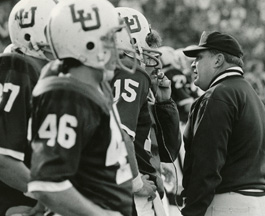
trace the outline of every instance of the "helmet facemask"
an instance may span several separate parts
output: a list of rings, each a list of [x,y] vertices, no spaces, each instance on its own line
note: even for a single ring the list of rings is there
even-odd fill
[[[104,43],[104,47],[108,48],[113,49],[116,57],[116,62],[119,67],[124,71],[130,73],[134,73],[136,69],[137,65],[136,48],[132,45],[130,49],[129,47],[128,49],[118,47],[117,41],[116,37],[117,38],[116,34],[122,31],[124,31],[126,35],[127,34],[129,39],[131,40],[131,36],[126,25],[123,21],[124,20],[120,19],[121,25],[120,27],[114,28],[104,37],[100,38],[102,39]],[[131,57],[133,60],[133,65],[130,67],[126,65],[122,62],[124,52],[125,53],[130,53]]]

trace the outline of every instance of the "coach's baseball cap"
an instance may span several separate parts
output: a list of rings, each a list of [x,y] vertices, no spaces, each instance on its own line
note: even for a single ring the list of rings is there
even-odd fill
[[[217,32],[210,32],[204,31],[201,36],[200,41],[198,46],[194,46],[187,48],[183,50],[184,54],[189,57],[196,57],[199,52],[203,50],[215,49],[220,51],[240,58],[243,57],[243,52],[241,47],[237,40],[235,38],[228,34]]]

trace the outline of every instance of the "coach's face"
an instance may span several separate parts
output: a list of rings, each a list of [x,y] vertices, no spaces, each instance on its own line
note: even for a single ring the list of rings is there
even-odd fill
[[[203,90],[207,90],[214,75],[215,61],[216,60],[214,55],[209,52],[208,50],[205,50],[198,53],[195,60],[193,62],[191,66],[193,70],[195,75],[194,78],[194,84]]]

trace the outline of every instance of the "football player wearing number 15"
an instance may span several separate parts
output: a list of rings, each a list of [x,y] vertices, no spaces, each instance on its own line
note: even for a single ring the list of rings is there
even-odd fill
[[[160,197],[163,197],[164,192],[162,179],[159,173],[160,161],[168,162],[172,162],[176,159],[180,145],[180,140],[178,112],[175,104],[170,98],[170,87],[161,87],[156,84],[165,84],[168,80],[164,77],[158,80],[156,74],[149,74],[149,70],[153,70],[160,64],[159,60],[160,52],[156,52],[156,48],[160,43],[161,38],[156,31],[152,30],[147,20],[142,13],[134,9],[126,7],[117,7],[116,10],[125,21],[131,34],[132,40],[130,40],[120,32],[117,36],[117,40],[120,47],[128,47],[133,43],[137,51],[137,56],[138,64],[135,74],[124,74],[122,68],[117,68],[115,75],[111,82],[113,89],[115,102],[121,118],[122,128],[133,140],[138,167],[140,174],[133,181],[134,203],[134,207],[133,215],[143,216],[144,215],[159,215],[159,212],[163,212],[163,208],[154,210],[154,207],[161,206],[161,202]],[[148,98],[151,91],[151,87],[154,87],[157,101],[154,105],[154,113],[149,109]],[[132,64],[132,54],[129,52],[124,52],[123,61],[128,65]],[[156,139],[160,154],[155,156],[151,150]],[[153,136],[153,123],[155,124],[156,136]]]
[[[31,112],[31,95],[33,88],[37,82],[42,67],[52,58],[52,54],[47,45],[46,39],[44,34],[44,30],[49,12],[55,5],[54,0],[20,0],[13,8],[9,17],[9,31],[12,44],[12,50],[6,53],[0,55],[0,215],[5,215],[6,210],[11,207],[20,205],[33,206],[37,201],[24,196],[23,192],[27,192],[27,186],[30,176],[29,172],[30,150],[27,139],[27,133],[28,123]]]
[[[29,191],[53,212],[64,216],[85,215],[114,216],[118,215],[131,216],[132,206],[132,172],[122,132],[119,126],[119,117],[112,101],[112,93],[107,81],[112,78],[117,63],[128,72],[133,72],[132,68],[126,68],[119,59],[119,50],[115,43],[116,31],[127,31],[124,23],[111,3],[106,0],[65,0],[58,3],[52,11],[47,28],[47,37],[53,52],[57,59],[43,68],[40,79],[33,91],[32,144],[33,152],[32,156],[31,179],[28,185]]]

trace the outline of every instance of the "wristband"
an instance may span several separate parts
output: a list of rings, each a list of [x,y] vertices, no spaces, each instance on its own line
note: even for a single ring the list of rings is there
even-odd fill
[[[172,99],[170,98],[164,101],[158,102],[157,100],[155,104],[158,105],[164,105],[171,104],[172,103]]]
[[[35,199],[36,201],[36,199],[33,193],[29,192],[24,192],[26,193],[22,193],[27,197],[28,197],[32,199]]]
[[[141,174],[139,173],[138,173],[137,177],[135,177],[132,181],[132,189],[133,193],[137,193],[136,192],[140,191],[143,186],[143,182],[141,178]]]

